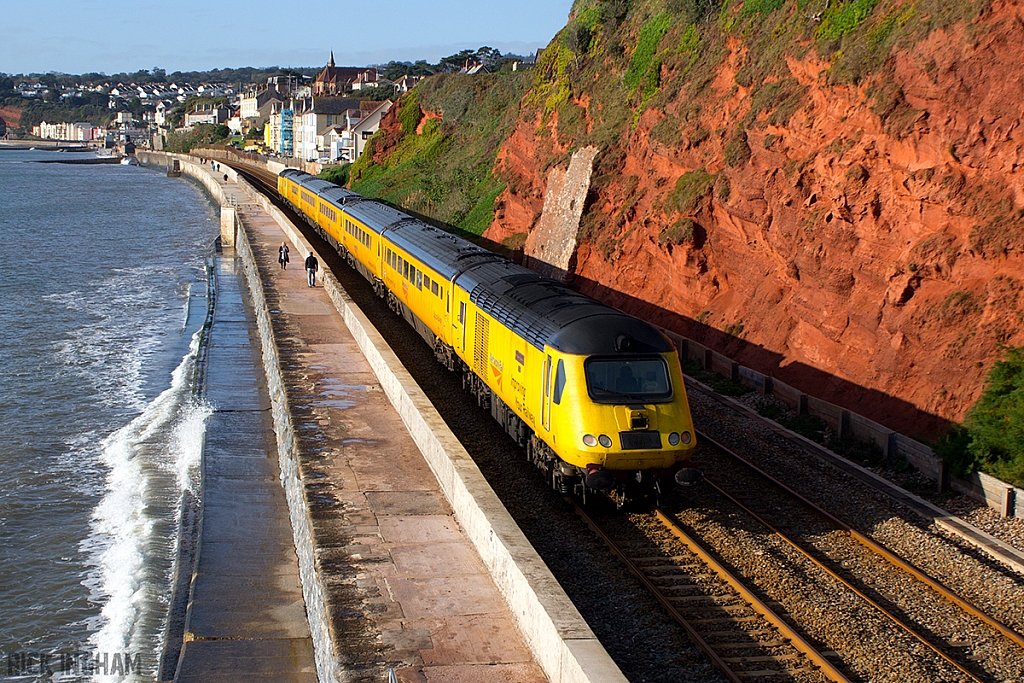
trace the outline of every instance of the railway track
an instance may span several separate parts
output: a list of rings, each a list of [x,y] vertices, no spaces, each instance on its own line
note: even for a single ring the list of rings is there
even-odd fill
[[[840,654],[853,670],[876,676],[900,659],[906,660],[906,670],[930,672],[931,680],[984,681],[1021,680],[1024,675],[1024,636],[863,533],[851,527],[710,437],[700,434],[705,449],[712,448],[735,465],[717,468],[723,477],[712,474],[704,482],[720,502],[711,503],[718,512],[701,521],[691,510],[684,514],[700,528],[709,529],[728,515],[742,515],[742,522],[728,521],[723,528],[742,529],[753,537],[771,537],[772,542],[762,542],[760,552],[770,555],[786,547],[786,560],[775,563],[777,573],[792,567],[791,577],[806,577],[803,587],[793,578],[781,582],[778,575],[766,582],[758,582],[766,592],[783,582],[787,591],[809,597],[816,594],[823,605],[841,606],[844,613],[857,614],[889,637],[888,641],[876,640],[872,647],[857,647],[839,630],[830,634],[823,626],[830,621],[814,614],[815,610],[793,610],[796,621],[810,620],[805,629]],[[731,551],[721,543],[721,534],[708,534],[720,538],[715,550],[726,556]],[[783,605],[792,603],[780,594]]]
[[[716,559],[671,516],[659,510],[654,516],[664,529],[684,547],[670,551],[656,542],[624,545],[603,529],[573,499],[567,499],[576,512],[661,604],[666,611],[730,681],[778,680],[782,678],[804,681],[832,681],[836,683],[848,683],[849,679],[817,648],[809,642],[768,604]]]

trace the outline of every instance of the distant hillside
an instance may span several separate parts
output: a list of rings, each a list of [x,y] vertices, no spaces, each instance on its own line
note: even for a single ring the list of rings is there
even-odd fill
[[[1021,103],[1024,99],[1024,13],[1020,3],[877,0],[576,0],[567,25],[546,48],[522,98],[501,79],[467,81],[460,101],[449,82],[444,103],[417,92],[421,108],[441,117],[440,128],[479,171],[467,180],[448,176],[447,157],[405,156],[416,138],[380,147],[359,172],[378,184],[358,186],[405,201],[396,188],[421,182],[432,189],[425,212],[440,217],[469,188],[482,188],[473,207],[479,212],[499,186],[486,238],[520,245],[539,217],[548,171],[586,144],[600,149],[583,219],[575,272],[577,287],[724,351],[745,363],[894,426],[933,433],[973,405],[1002,344],[1024,345],[1024,184],[1022,178]],[[515,101],[510,113],[496,109],[490,118],[465,117],[456,102]],[[402,184],[386,175],[405,162]]]
[[[476,235],[482,234],[492,221],[494,201],[506,188],[505,182],[493,172],[497,150],[517,124],[518,103],[528,91],[531,81],[530,73],[505,72],[485,75],[440,75],[429,78],[391,109],[382,124],[382,129],[372,140],[369,151],[351,169],[351,186],[361,193],[390,201]]]

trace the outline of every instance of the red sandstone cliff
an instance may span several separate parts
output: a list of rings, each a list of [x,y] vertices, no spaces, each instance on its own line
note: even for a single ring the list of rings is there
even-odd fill
[[[703,104],[695,114],[690,90],[667,95],[664,106],[644,108],[619,141],[602,149],[585,211],[575,272],[579,288],[734,356],[738,361],[910,433],[934,433],[946,419],[958,420],[976,400],[1001,344],[1024,345],[1024,177],[1019,166],[1024,162],[1024,9],[1019,3],[997,2],[966,21],[934,30],[908,48],[893,49],[882,68],[855,84],[836,84],[818,51],[786,56],[785,92],[801,92],[800,105],[787,117],[769,116],[770,108],[748,118],[759,83],[737,84],[748,48],[733,38],[702,95]],[[535,226],[542,204],[548,163],[581,143],[559,127],[559,111],[546,114],[524,104],[524,115],[499,151],[495,171],[510,183],[496,203],[495,219],[484,236],[499,242]],[[571,102],[582,109],[587,132],[603,114],[590,98],[591,82],[572,82]],[[665,116],[681,121],[678,136],[651,133]],[[668,59],[661,67],[660,83],[673,83],[675,65]],[[684,174],[695,181],[681,192],[677,183]]]

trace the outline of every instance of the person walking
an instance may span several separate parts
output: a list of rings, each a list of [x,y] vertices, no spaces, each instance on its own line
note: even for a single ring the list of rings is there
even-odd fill
[[[311,287],[315,287],[316,274],[319,266],[318,261],[312,252],[310,252],[304,263],[307,272],[308,286]]]
[[[279,256],[278,261],[282,270],[287,268],[287,265],[289,261],[289,248],[283,241],[279,249]]]

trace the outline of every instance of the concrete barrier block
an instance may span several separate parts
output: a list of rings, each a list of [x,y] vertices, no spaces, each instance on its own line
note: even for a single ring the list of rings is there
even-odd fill
[[[737,363],[728,357],[716,352],[710,351],[710,364],[706,368],[728,379],[734,380],[738,380],[739,375],[738,370],[739,367]]]
[[[915,440],[900,434],[895,434],[896,454],[903,457],[918,470],[930,478],[940,482],[942,476],[942,469],[940,460],[934,453],[930,447]]]
[[[694,341],[690,340],[687,345],[687,358],[699,364],[702,368],[706,368],[705,362],[707,354],[710,350],[706,347]]]
[[[895,432],[858,414],[850,413],[849,417],[850,431],[850,436],[855,439],[876,444],[883,452],[888,453],[890,448],[890,435]]]
[[[762,374],[744,366],[738,366],[737,370],[738,374],[738,381],[747,386],[756,390],[762,394],[770,393],[770,378]]]
[[[792,410],[800,411],[802,407],[806,408],[806,395],[794,388],[773,378],[771,383],[772,385],[772,396],[773,396]]]
[[[818,417],[834,432],[838,434],[841,425],[843,409],[833,404],[821,400],[814,397],[807,396],[807,414]]]

